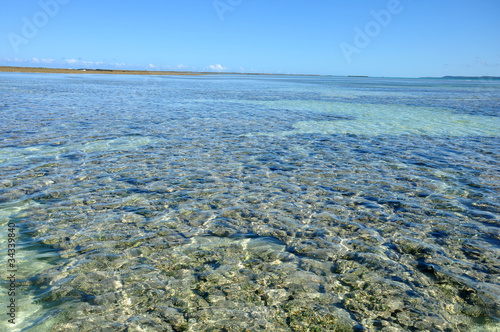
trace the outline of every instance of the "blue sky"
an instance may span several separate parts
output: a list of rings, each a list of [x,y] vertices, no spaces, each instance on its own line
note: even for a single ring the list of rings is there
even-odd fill
[[[0,65],[78,68],[107,68],[171,70],[218,71],[407,77],[458,75],[500,75],[500,0],[382,0],[339,1],[335,0],[146,0],[38,0],[0,1]]]

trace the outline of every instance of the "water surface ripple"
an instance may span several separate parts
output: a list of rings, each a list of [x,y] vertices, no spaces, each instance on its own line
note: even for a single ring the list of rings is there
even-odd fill
[[[0,253],[7,258],[7,224],[14,221],[18,229],[19,302],[17,331],[124,331],[291,331],[410,330],[449,331],[496,330],[500,313],[500,197],[499,82],[449,80],[359,79],[350,78],[265,76],[150,77],[91,75],[0,74]],[[7,282],[3,280],[0,301],[7,304]],[[0,326],[10,327],[4,318]]]

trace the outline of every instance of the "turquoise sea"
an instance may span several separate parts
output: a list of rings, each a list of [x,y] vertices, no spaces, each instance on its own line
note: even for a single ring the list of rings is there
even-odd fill
[[[476,80],[233,75],[176,76],[77,75],[0,73],[0,330],[19,331],[500,331],[500,81]],[[8,322],[9,305],[15,299],[15,325]],[[15,273],[15,295],[9,295],[10,274]],[[11,237],[15,238],[15,254],[8,246]]]

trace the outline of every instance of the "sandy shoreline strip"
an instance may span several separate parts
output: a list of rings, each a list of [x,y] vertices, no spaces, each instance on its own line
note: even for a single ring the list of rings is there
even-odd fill
[[[193,72],[171,71],[153,71],[131,70],[121,70],[99,69],[74,69],[54,68],[32,67],[22,67],[0,66],[0,72],[36,73],[49,73],[72,74],[111,74],[134,75],[183,75],[187,76],[206,75],[252,75],[275,76],[322,76],[324,75],[310,74],[292,74],[270,73],[251,73],[229,72]]]
[[[60,68],[20,67],[0,66],[0,72],[7,72],[30,73],[49,73],[72,74],[112,74],[135,75],[201,75],[214,74],[212,73],[190,72],[166,71],[151,71],[129,70],[117,70],[95,69],[66,69]]]

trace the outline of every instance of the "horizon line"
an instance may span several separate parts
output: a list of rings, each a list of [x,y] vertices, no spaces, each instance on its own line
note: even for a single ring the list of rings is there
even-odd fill
[[[190,71],[160,70],[144,70],[122,69],[110,69],[104,68],[100,69],[92,68],[55,68],[45,67],[23,66],[0,66],[0,72],[36,73],[74,74],[106,74],[139,75],[148,75],[152,76],[156,75],[160,76],[173,75],[185,75],[189,76],[212,75],[256,75],[279,76],[299,76],[322,77],[336,77],[359,78],[390,78],[413,79],[439,79],[454,78],[477,79],[500,79],[500,77],[494,76],[470,76],[454,75],[418,77],[400,77],[357,75],[344,75],[322,74],[294,74],[272,73],[257,73],[235,72],[220,72],[198,71]]]

